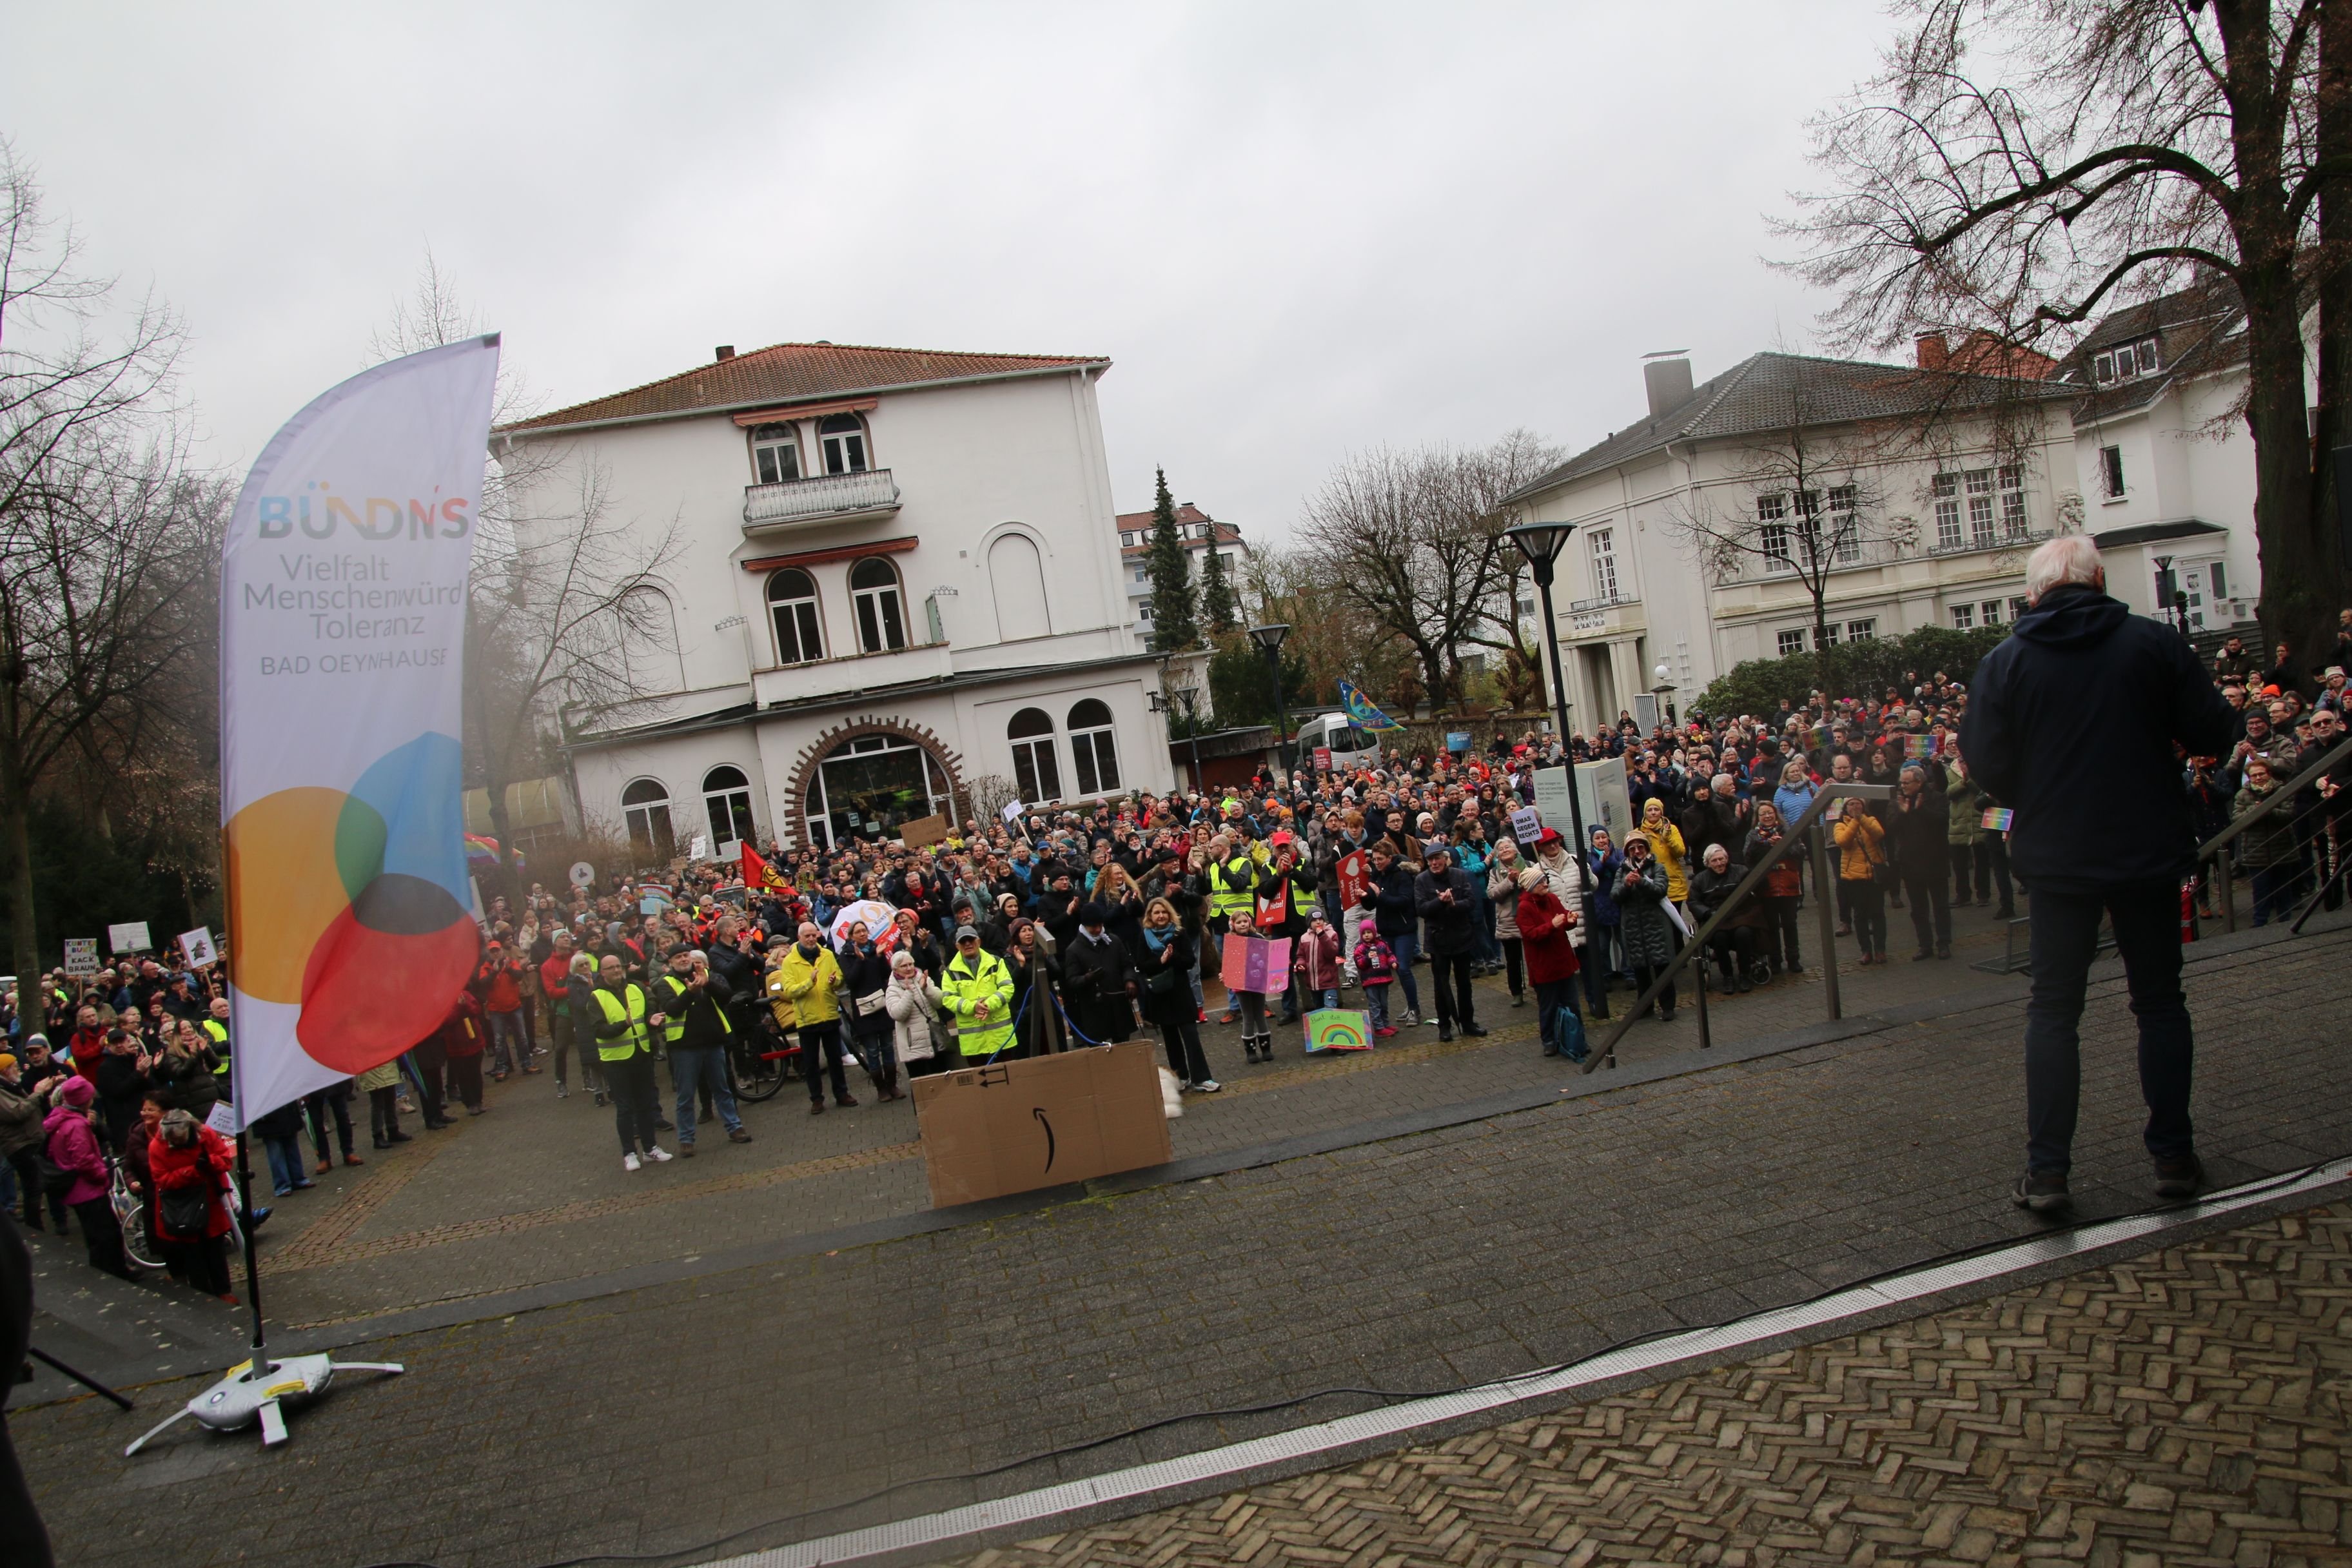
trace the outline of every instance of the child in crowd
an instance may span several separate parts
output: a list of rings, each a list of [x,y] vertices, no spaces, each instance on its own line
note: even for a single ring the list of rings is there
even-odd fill
[[[1297,979],[1302,1008],[1336,1008],[1339,1004],[1340,969],[1340,938],[1319,909],[1312,916],[1307,930],[1294,944],[1293,970]]]
[[[1236,989],[1231,992],[1231,1001],[1239,1006],[1246,1060],[1253,1062],[1272,1059],[1272,1047],[1265,1009],[1266,994]],[[1230,936],[1256,940],[1258,936],[1251,912],[1237,910],[1231,915]]]
[[[1397,961],[1393,951],[1372,925],[1368,923],[1360,930],[1352,959],[1364,993],[1365,1007],[1375,1037],[1393,1037],[1398,1031],[1389,1023],[1389,988],[1395,981]]]

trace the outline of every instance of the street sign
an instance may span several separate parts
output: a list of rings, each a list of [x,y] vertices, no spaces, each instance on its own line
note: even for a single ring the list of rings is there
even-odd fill
[[[67,939],[64,943],[64,968],[67,974],[77,977],[88,977],[98,973],[97,938]]]
[[[575,888],[584,889],[592,885],[595,879],[594,868],[591,863],[581,861],[573,864],[570,869],[569,879]]]
[[[108,929],[110,952],[116,955],[151,951],[152,944],[147,921],[110,924]]]

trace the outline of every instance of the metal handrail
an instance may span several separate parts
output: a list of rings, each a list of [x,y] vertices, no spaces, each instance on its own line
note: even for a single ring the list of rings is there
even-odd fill
[[[2312,785],[2340,759],[2352,752],[2352,736],[2348,736],[2319,759],[2273,793],[2243,817],[2235,820],[2197,848],[2195,858],[2200,863],[2211,857],[2246,829]]]
[[[1714,915],[1697,928],[1612,1031],[1599,1050],[1591,1053],[1580,1070],[1588,1075],[1603,1064],[1613,1068],[1616,1045],[1696,953],[1704,955],[1706,941],[1736,912],[1766,874],[1797,847],[1809,842],[1810,830],[1824,816],[1832,799],[1888,799],[1895,793],[1892,785],[1826,781],[1795,823],[1786,826],[1781,841],[1748,870]],[[1831,1018],[1841,1016],[1841,1004],[1832,950],[1822,960]],[[1830,931],[1830,896],[1822,884],[1827,863],[1825,846],[1817,845],[1816,897],[1822,901],[1823,930]],[[1710,1045],[1706,1016],[1704,970],[1695,996],[1701,1024],[1701,1049]]]
[[[2352,749],[2352,737],[2347,737],[2261,803],[2242,818],[2237,818],[2196,849],[2194,864],[2201,866],[2210,858],[2213,861],[2219,880],[2224,929],[2231,933],[2237,930],[2235,892],[2230,848],[2232,842],[2265,816],[2295,800]]]

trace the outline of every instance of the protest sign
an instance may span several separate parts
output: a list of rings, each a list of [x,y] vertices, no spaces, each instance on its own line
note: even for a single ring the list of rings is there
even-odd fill
[[[899,835],[908,849],[927,847],[945,841],[950,835],[950,824],[946,815],[939,814],[906,821],[899,826]]]
[[[98,973],[97,938],[66,939],[64,945],[64,970],[68,976],[86,977]]]
[[[1999,832],[2008,832],[2011,827],[2014,815],[2013,808],[1991,807],[1983,811],[1979,825],[1984,828]]]
[[[110,952],[117,956],[151,951],[152,946],[148,921],[110,924],[108,929]]]
[[[1306,1053],[1310,1056],[1338,1052],[1360,1052],[1373,1049],[1372,1037],[1366,1015],[1359,1010],[1332,1008],[1309,1011],[1305,1016]]]
[[[1521,846],[1532,845],[1542,830],[1544,825],[1538,808],[1532,806],[1524,806],[1512,811],[1510,817],[1513,837]]]
[[[1269,994],[1280,993],[1287,985],[1292,942],[1288,938],[1268,940],[1228,934],[1223,937],[1221,976],[1228,990]]]
[[[1340,857],[1336,864],[1342,907],[1353,908],[1360,904],[1370,887],[1370,875],[1366,853],[1359,848]]]
[[[569,879],[574,887],[584,889],[593,884],[595,873],[592,864],[583,861],[573,864],[570,869]]]
[[[218,955],[213,936],[208,928],[201,927],[181,934],[178,942],[184,963],[190,969],[202,970],[218,962]]]

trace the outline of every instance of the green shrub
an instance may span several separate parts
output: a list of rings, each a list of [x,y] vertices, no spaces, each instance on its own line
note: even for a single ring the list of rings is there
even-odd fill
[[[1875,699],[1891,686],[1909,690],[1905,677],[1914,671],[1923,679],[1939,671],[1964,682],[1970,679],[1978,664],[2006,635],[2007,627],[1996,626],[1963,631],[1927,626],[1895,638],[1843,643],[1830,650],[1828,695],[1832,698]],[[1690,707],[1707,715],[1766,714],[1775,711],[1783,699],[1801,709],[1822,682],[1822,661],[1811,652],[1741,662],[1706,689]]]

